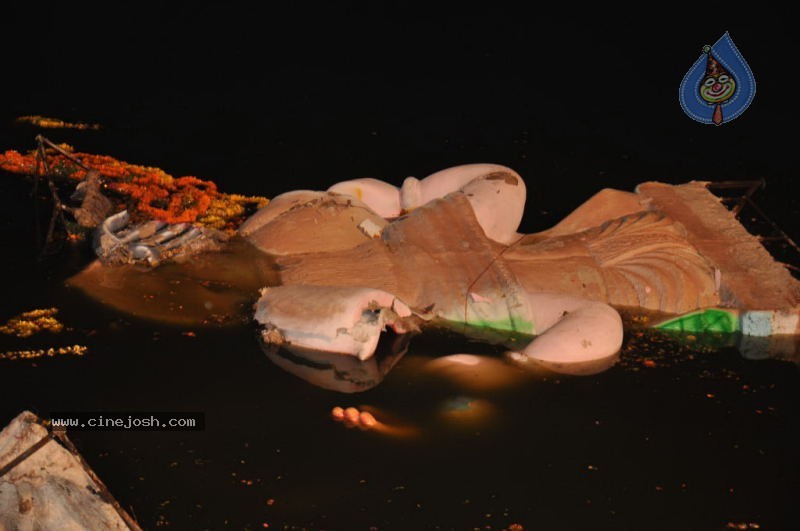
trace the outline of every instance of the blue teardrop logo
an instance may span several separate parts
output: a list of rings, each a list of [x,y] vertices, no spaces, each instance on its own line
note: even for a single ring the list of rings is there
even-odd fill
[[[704,47],[702,54],[684,76],[679,89],[679,100],[682,108],[689,117],[701,123],[719,125],[731,121],[743,113],[751,103],[755,95],[756,85],[753,73],[727,32],[713,45]]]

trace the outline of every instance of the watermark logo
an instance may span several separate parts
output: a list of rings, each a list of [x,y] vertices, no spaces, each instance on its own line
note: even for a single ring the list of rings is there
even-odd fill
[[[52,412],[50,421],[54,430],[87,431],[203,431],[205,427],[205,416],[203,412]]]
[[[682,108],[689,117],[701,123],[719,125],[731,121],[743,113],[751,103],[755,95],[756,85],[753,73],[727,32],[715,44],[703,46],[703,52],[684,77],[679,87],[679,100]]]

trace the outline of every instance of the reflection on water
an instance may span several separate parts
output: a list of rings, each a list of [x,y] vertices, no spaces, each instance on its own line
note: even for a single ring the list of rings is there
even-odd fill
[[[410,334],[394,335],[382,342],[378,351],[369,359],[362,361],[353,356],[294,347],[280,348],[274,345],[260,342],[268,358],[280,368],[318,387],[343,393],[352,393],[365,391],[378,385],[392,368],[408,350]]]
[[[420,376],[443,378],[452,381],[465,390],[478,391],[497,389],[517,385],[529,380],[528,375],[522,370],[500,359],[492,357],[472,354],[457,353],[435,358],[427,363],[420,369]]]
[[[664,330],[658,332],[650,331],[653,338],[660,337],[664,340],[690,346],[707,351],[711,351],[732,348],[739,352],[742,357],[749,360],[763,360],[772,359],[790,361],[800,365],[800,335],[783,335],[759,336],[746,335],[739,332],[735,333],[685,333]]]
[[[510,343],[486,339],[485,347],[492,345],[502,354],[490,356],[467,353],[442,354],[422,363],[414,364],[414,377],[445,379],[455,384],[461,389],[473,391],[487,391],[526,385],[534,378],[554,374],[581,376],[596,375],[608,370],[620,361],[620,352],[604,358],[584,362],[566,363],[535,360],[513,351],[501,351]],[[363,361],[353,356],[289,346],[262,345],[267,356],[275,365],[315,386],[344,393],[362,392],[377,386],[394,366],[409,350],[414,334],[396,334],[385,331],[375,356]],[[756,360],[775,359],[799,362],[800,358],[800,336],[780,336],[758,337],[740,334],[706,333],[691,334],[669,331],[662,331],[634,326],[628,333],[636,338],[645,338],[646,346],[682,344],[697,350],[707,352],[735,347],[745,359]],[[433,334],[456,335],[449,329],[440,329]],[[627,350],[637,343],[635,339],[628,342]]]
[[[276,365],[314,385],[327,389],[350,393],[366,390],[378,384],[401,357],[407,352],[415,334],[397,335],[389,331],[383,333],[376,356],[362,362],[353,356],[302,348],[286,345],[280,348],[270,345],[263,346],[267,355]],[[468,353],[443,354],[417,368],[419,377],[434,376],[451,380],[466,389],[479,390],[489,390],[519,385],[530,379],[530,375],[555,373],[573,375],[588,375],[597,374],[612,367],[619,359],[618,352],[605,358],[583,362],[568,363],[533,360],[514,352],[506,352],[501,356],[484,356]],[[519,348],[519,342],[530,338],[521,339],[515,336],[510,342],[506,334],[487,330],[479,334],[473,333],[469,336],[476,346],[482,339],[484,348]],[[427,333],[450,336],[458,335],[452,326],[429,329]]]
[[[765,337],[758,337],[754,336],[740,335],[737,339],[736,347],[744,358],[752,360],[777,359],[792,361],[796,364],[800,364],[800,336],[777,335]]]
[[[630,324],[628,337],[622,351],[610,357],[585,363],[563,364],[521,361],[508,352],[503,343],[475,342],[446,329],[434,329],[412,340],[411,335],[393,335],[382,341],[377,356],[362,362],[355,357],[300,349],[286,350],[271,346],[264,351],[275,365],[317,387],[343,393],[363,393],[378,386],[396,365],[382,400],[370,401],[367,393],[358,397],[361,403],[341,401],[331,410],[331,418],[347,428],[428,444],[433,440],[471,433],[498,436],[519,422],[521,412],[514,400],[552,382],[559,383],[563,377],[597,383],[593,378],[617,366],[625,373],[632,374],[644,370],[687,369],[699,360],[725,352],[740,352],[741,360],[785,360],[797,362],[798,338],[793,336],[764,338],[756,338],[739,334],[679,334],[640,327]],[[727,369],[703,370],[701,378],[738,380]],[[474,353],[448,353],[456,346],[469,346]],[[402,403],[410,401],[422,405],[411,411],[403,411]],[[414,382],[411,391],[397,388],[397,382]],[[412,393],[405,396],[393,393]],[[713,398],[715,393],[704,393]]]

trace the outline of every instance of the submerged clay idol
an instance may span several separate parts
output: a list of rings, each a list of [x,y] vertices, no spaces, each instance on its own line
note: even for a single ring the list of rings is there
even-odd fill
[[[172,264],[158,268],[175,274],[177,266],[196,283],[181,284],[188,295],[175,313],[162,302],[151,308],[152,316],[178,321],[196,318],[212,311],[228,312],[251,296],[264,344],[299,353],[317,352],[363,360],[373,357],[381,332],[388,327],[401,334],[426,326],[440,325],[482,339],[488,331],[513,340],[511,358],[521,363],[536,362],[557,366],[594,362],[614,356],[622,344],[623,323],[617,310],[632,309],[677,316],[720,307],[731,320],[730,330],[760,336],[800,334],[800,285],[699,181],[676,186],[643,182],[633,193],[607,189],[596,194],[553,228],[536,234],[518,234],[527,192],[522,177],[507,167],[491,164],[472,164],[446,169],[419,180],[409,177],[400,188],[372,178],[337,183],[325,192],[295,191],[280,195],[246,221],[224,251],[209,253],[180,266]],[[116,269],[96,263],[71,282],[119,308],[127,305],[117,294],[135,284]],[[236,293],[235,305],[219,297],[219,290],[205,292],[211,279]],[[151,271],[136,277],[151,290],[157,287]]]
[[[291,347],[330,351],[365,359],[373,355],[379,332],[388,326],[402,333],[421,323],[440,323],[468,334],[487,329],[526,336],[514,357],[553,363],[585,362],[612,356],[620,348],[623,332],[617,308],[636,308],[677,315],[713,307],[766,312],[774,326],[770,333],[797,334],[800,286],[738,222],[699,181],[679,186],[651,183],[642,184],[632,193],[604,189],[549,231],[528,235],[517,234],[526,199],[525,183],[515,171],[499,165],[477,164],[446,169],[421,180],[409,178],[400,189],[370,178],[336,184],[327,192],[293,192],[277,198],[242,225],[240,233],[257,248],[276,257],[282,286],[263,289],[256,307],[256,319],[263,327],[263,341]]]

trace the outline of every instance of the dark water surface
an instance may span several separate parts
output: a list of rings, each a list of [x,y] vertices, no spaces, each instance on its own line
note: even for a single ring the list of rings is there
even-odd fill
[[[279,369],[263,354],[247,321],[225,329],[176,328],[143,321],[100,306],[63,283],[92,259],[88,249],[76,244],[45,260],[37,260],[47,205],[36,215],[28,181],[5,173],[0,176],[0,278],[4,278],[0,321],[31,308],[56,306],[69,331],[58,337],[0,338],[1,351],[79,342],[91,348],[85,357],[0,362],[0,426],[26,408],[45,416],[52,410],[205,411],[204,432],[74,432],[69,435],[110,490],[146,529],[371,529],[503,529],[515,523],[531,529],[724,529],[750,523],[769,530],[794,529],[800,488],[800,375],[796,361],[745,359],[734,347],[708,351],[653,337],[628,336],[620,363],[600,375],[581,377],[538,374],[502,391],[470,391],[441,378],[417,374],[423,361],[456,352],[500,353],[498,349],[442,334],[415,338],[408,353],[378,387],[354,396],[317,388]],[[330,9],[310,14],[283,8],[258,21],[234,7],[180,4],[154,12],[91,12],[64,7],[38,10],[21,3],[12,6],[12,56],[0,118],[0,149],[30,149],[37,130],[12,123],[16,115],[40,114],[104,124],[101,132],[45,131],[46,136],[84,150],[216,181],[223,191],[272,196],[293,188],[323,188],[346,178],[373,176],[396,182],[464,162],[495,162],[514,167],[528,182],[529,202],[523,230],[546,228],[602,187],[627,189],[642,181],[767,179],[758,200],[796,240],[800,234],[794,139],[787,128],[799,115],[783,96],[798,74],[786,66],[797,52],[796,39],[781,13],[744,22],[724,19],[683,28],[557,17],[531,20],[512,12]],[[705,43],[716,40],[727,29],[755,72],[759,92],[750,110],[735,121],[718,128],[699,125],[682,114],[677,101],[678,83]],[[416,440],[346,429],[328,418],[331,406],[372,405],[421,430]],[[454,400],[482,400],[490,414],[483,423],[457,423],[442,415],[442,408]],[[36,19],[35,36],[19,28]]]

